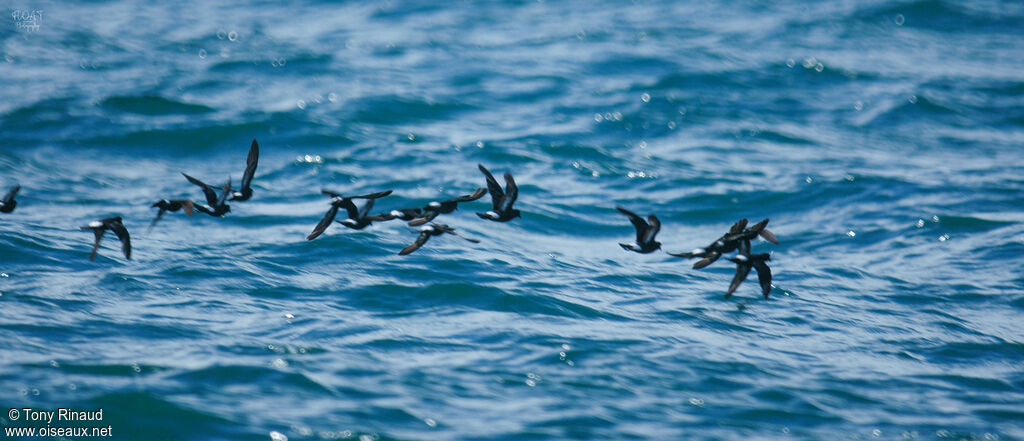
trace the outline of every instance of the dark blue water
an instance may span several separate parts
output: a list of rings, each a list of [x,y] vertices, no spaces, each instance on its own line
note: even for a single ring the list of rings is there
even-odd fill
[[[155,6],[142,2],[12,2],[0,22],[0,192],[20,182],[19,207],[0,217],[0,408],[101,410],[115,440],[316,440],[765,439],[1024,440],[1024,66],[1024,5],[995,1],[736,2],[490,1],[489,2],[195,3]],[[480,244],[442,235],[411,256],[396,255],[417,233],[402,223],[386,221],[357,232],[336,224],[316,241],[304,240],[328,207],[321,187],[352,194],[394,189],[375,206],[385,211],[466,193],[485,184],[476,164],[517,177],[522,218],[499,225],[473,215],[490,207],[486,198],[440,218]],[[766,301],[752,276],[730,300],[722,299],[735,267],[724,259],[702,271],[661,252],[641,256],[618,247],[635,233],[614,205],[661,217],[663,249],[677,253],[707,244],[740,218],[769,219],[782,244],[754,242],[754,252],[770,252],[775,287]],[[180,172],[214,183],[240,179],[251,139],[262,144],[254,197],[221,218],[170,213],[147,235],[157,198],[203,198]],[[109,233],[93,263],[88,260],[92,236],[79,225],[119,214],[132,235],[133,257],[127,262]],[[5,416],[3,427],[41,426]]]

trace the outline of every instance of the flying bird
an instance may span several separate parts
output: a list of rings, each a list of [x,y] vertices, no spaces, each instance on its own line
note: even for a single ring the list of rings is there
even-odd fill
[[[655,237],[659,231],[661,226],[659,219],[655,215],[650,214],[646,221],[642,218],[634,213],[618,205],[616,209],[620,212],[628,216],[636,231],[636,243],[619,243],[623,249],[640,253],[649,253],[661,248],[661,243],[655,240]]]
[[[91,222],[86,226],[79,227],[84,230],[93,230],[95,238],[94,243],[90,256],[90,260],[94,260],[97,254],[101,239],[107,230],[113,231],[122,243],[122,250],[126,258],[130,260],[131,251],[130,236],[127,230],[122,223],[122,217],[117,217],[105,218],[100,220]]]
[[[456,232],[454,228],[444,224],[431,223],[430,225],[421,226],[419,236],[414,242],[403,249],[397,254],[402,255],[407,255],[417,250],[422,246],[433,236],[438,236],[446,233],[455,235],[473,243],[479,243],[478,239],[469,238],[462,236]]]
[[[506,184],[504,191],[493,176],[482,164],[478,164],[478,168],[486,176],[488,191],[492,199],[492,210],[484,213],[475,213],[481,218],[499,222],[506,222],[516,217],[521,217],[520,211],[512,207],[518,196],[518,187],[511,174],[506,172],[504,176]]]
[[[702,258],[692,266],[697,269],[706,267],[720,258],[722,254],[737,250],[744,242],[749,246],[749,241],[759,236],[775,244],[779,243],[775,234],[765,228],[769,221],[767,218],[747,229],[748,220],[744,218],[736,222],[727,233],[709,245],[703,248],[697,248],[690,252],[680,253],[668,253],[673,256],[684,258]]]
[[[483,188],[478,188],[473,193],[441,201],[432,201],[422,209],[422,214],[417,218],[409,222],[408,225],[413,226],[419,226],[430,222],[440,214],[447,214],[456,210],[459,203],[477,200],[487,193],[487,189]]]
[[[182,173],[190,182],[202,188],[207,202],[207,206],[195,205],[194,208],[199,211],[215,217],[220,217],[229,212],[231,207],[227,204],[228,197],[232,194],[231,187],[231,179],[224,185],[219,196],[217,194],[214,188],[193,177],[186,174]]]
[[[16,208],[17,202],[14,198],[22,186],[16,185],[8,191],[8,192],[0,201],[0,212],[5,213],[10,213]]]
[[[735,262],[737,266],[735,275],[724,298],[728,299],[735,292],[738,287],[746,278],[752,268],[756,270],[763,295],[767,300],[771,290],[772,273],[766,262],[770,260],[770,253],[752,254],[749,253],[749,242],[745,242],[740,248],[739,253],[734,257],[729,258],[730,261]]]
[[[390,220],[395,218],[388,213],[381,215],[368,215],[376,200],[371,198],[365,203],[363,207],[357,210],[355,205],[351,200],[344,206],[348,212],[349,218],[337,222],[350,228],[358,230],[362,229],[372,224],[372,222]]]
[[[183,210],[187,216],[192,216],[195,206],[193,201],[185,199],[181,199],[169,200],[163,199],[151,205],[151,207],[158,207],[159,209],[156,216],[147,229],[147,234],[167,211],[175,212]]]
[[[332,197],[330,208],[311,233],[307,236],[307,240],[312,240],[321,235],[334,220],[340,207],[345,208],[351,218],[359,218],[359,211],[355,206],[351,199],[370,199],[371,201],[391,194],[392,190],[381,192],[372,193],[364,195],[347,197],[333,191],[322,189],[321,193]],[[367,216],[363,215],[364,221]],[[368,204],[371,208],[373,204]]]

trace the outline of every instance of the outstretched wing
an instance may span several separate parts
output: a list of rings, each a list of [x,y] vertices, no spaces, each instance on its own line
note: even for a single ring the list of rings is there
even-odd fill
[[[428,210],[423,212],[421,216],[416,218],[412,220],[407,224],[410,226],[420,226],[425,224],[431,221],[439,215],[438,211]]]
[[[661,225],[659,219],[654,215],[652,214],[648,216],[648,220],[650,227],[647,231],[643,238],[645,244],[653,241],[656,235],[660,231]]]
[[[506,197],[499,208],[503,211],[508,211],[516,200],[518,195],[518,187],[513,177],[510,173],[505,173],[504,177],[506,182]]]
[[[760,285],[762,289],[763,296],[767,299],[771,290],[772,273],[765,261],[759,259],[754,261],[753,262],[753,267],[757,270]]]
[[[472,201],[476,200],[480,198],[484,195],[488,193],[488,190],[484,188],[477,188],[473,193],[466,195],[461,196],[447,200],[450,202],[456,202],[458,203]]]
[[[502,199],[505,194],[501,187],[493,176],[482,164],[478,164],[478,167],[485,176],[488,190],[492,199],[493,209],[499,212]]]
[[[130,234],[121,221],[117,221],[109,223],[109,228],[114,232],[122,243],[122,250],[126,258],[130,260],[131,252]]]
[[[94,235],[94,244],[91,251],[89,259],[94,260],[97,254],[98,248],[100,244],[102,238],[105,233],[105,228],[92,228]]]
[[[216,193],[210,186],[203,182],[184,173],[181,173],[186,177],[188,181],[200,187],[203,191],[208,205],[212,206],[216,206],[218,198]]]
[[[394,190],[387,190],[387,191],[372,193],[364,195],[350,197],[353,199],[357,198],[364,199],[375,199],[384,197],[390,195]]]
[[[258,165],[259,151],[258,141],[254,139],[250,148],[247,160],[247,166],[241,181],[241,188],[246,189],[250,187],[253,178]]]
[[[325,215],[310,234],[307,236],[307,240],[312,240],[316,238],[324,232],[327,228],[333,221],[337,213],[339,207],[333,204],[331,206]]]
[[[724,298],[729,298],[735,291],[745,279],[749,273],[751,269],[751,265],[744,263],[742,264],[737,264],[736,273]]]
[[[713,251],[708,253],[706,257],[694,263],[693,268],[696,269],[700,269],[705,267],[713,263],[720,258],[721,254],[720,252]]]
[[[358,210],[357,217],[356,219],[361,219],[366,218],[369,211],[373,206],[375,202],[375,199],[369,199],[362,208]]]
[[[231,179],[229,176],[229,179],[222,189],[221,195],[219,197],[216,201],[216,205],[213,207],[219,207],[223,205],[227,201],[228,197],[232,194],[231,185]]]
[[[6,194],[0,201],[4,205],[9,205],[19,191],[21,187],[20,185],[16,185],[9,190]]]
[[[321,193],[328,196],[340,198],[342,195],[333,191],[325,189],[321,189]]]
[[[161,205],[156,216],[153,220],[149,225],[147,231],[147,233],[152,230],[152,229],[157,221],[159,221],[167,210],[162,206]],[[159,205],[155,205],[153,206],[157,206]]]
[[[177,200],[172,202],[179,203],[182,208],[187,216],[192,216],[195,206],[193,200]]]
[[[616,208],[619,212],[624,214],[629,217],[630,220],[636,230],[636,241],[639,243],[643,243],[643,239],[647,231],[651,227],[643,219],[634,213],[620,206],[616,206]]]
[[[741,233],[745,228],[748,222],[747,218],[743,218],[735,223],[730,229],[728,234],[733,235]]]
[[[766,240],[774,244],[780,244],[775,234],[769,230],[765,228],[760,231],[759,235]]]
[[[402,255],[406,255],[411,253],[419,249],[422,245],[426,243],[430,236],[430,232],[421,232],[418,238],[414,242],[403,249],[397,254]]]

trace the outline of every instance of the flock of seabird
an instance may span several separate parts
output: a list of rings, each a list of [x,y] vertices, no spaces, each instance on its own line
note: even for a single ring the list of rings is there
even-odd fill
[[[479,243],[478,239],[462,236],[453,228],[445,224],[433,222],[437,216],[454,212],[460,203],[475,201],[490,193],[493,208],[486,212],[477,212],[477,217],[498,222],[506,222],[522,215],[513,205],[518,197],[518,187],[511,173],[504,173],[505,187],[501,186],[487,168],[478,163],[478,167],[486,179],[487,188],[479,188],[469,194],[445,200],[433,201],[421,208],[404,208],[371,215],[376,200],[391,195],[391,190],[355,196],[347,196],[322,188],[321,193],[331,198],[327,212],[306,239],[315,240],[334,222],[358,230],[377,222],[396,220],[406,221],[409,226],[420,226],[418,239],[400,251],[398,255],[408,255],[423,246],[431,237],[450,234],[474,243]],[[757,272],[763,296],[767,299],[771,290],[772,273],[766,262],[770,260],[769,253],[751,254],[751,240],[760,237],[774,244],[779,243],[775,235],[767,229],[768,218],[747,228],[748,219],[740,219],[727,232],[708,246],[688,252],[667,254],[682,258],[701,258],[693,265],[693,269],[701,269],[713,263],[726,253],[736,251],[736,255],[727,259],[736,264],[736,272],[725,296],[729,299],[753,268]],[[182,173],[189,182],[201,188],[206,200],[206,205],[187,199],[161,199],[150,206],[159,209],[147,231],[151,230],[166,212],[183,211],[188,217],[197,211],[219,218],[230,212],[229,202],[249,200],[253,194],[251,184],[258,164],[259,148],[257,141],[252,141],[239,189],[233,189],[230,177],[224,185],[217,187],[205,183],[187,174]],[[636,230],[635,243],[619,243],[623,249],[640,253],[650,253],[660,249],[662,244],[654,239],[662,226],[659,220],[653,213],[645,219],[618,205],[617,210],[627,216]],[[127,259],[131,258],[130,235],[119,216],[94,221],[80,228],[94,232],[94,242],[89,258],[94,261],[102,238],[108,229],[122,242],[122,251]],[[21,187],[16,184],[0,201],[0,213],[11,213],[17,205],[16,196]],[[335,219],[340,208],[344,208],[348,217],[342,220]],[[356,199],[366,200],[360,208],[354,203]]]

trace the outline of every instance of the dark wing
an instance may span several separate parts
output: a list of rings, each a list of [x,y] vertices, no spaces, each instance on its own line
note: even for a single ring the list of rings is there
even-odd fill
[[[760,234],[759,233],[765,228],[769,221],[769,220],[770,219],[766,218],[765,219],[761,221],[747,229],[748,232]]]
[[[361,209],[359,209],[357,214],[358,218],[356,219],[361,219],[366,218],[369,211],[373,206],[375,202],[375,199],[369,199],[364,205]]]
[[[246,189],[250,187],[253,178],[258,165],[259,149],[258,142],[254,139],[250,148],[247,160],[247,166],[240,184],[242,189]]]
[[[412,220],[407,224],[410,226],[420,226],[425,224],[431,221],[439,215],[438,211],[427,210],[422,213],[421,217],[416,218]]]
[[[720,252],[712,251],[708,252],[707,256],[693,264],[693,269],[700,269],[705,267],[713,263],[720,258],[721,254]]]
[[[505,194],[501,187],[493,176],[482,164],[478,164],[478,167],[485,176],[488,190],[492,198],[493,209],[496,211],[500,211],[500,207],[502,199]]]
[[[636,239],[637,243],[643,243],[643,239],[650,227],[643,219],[634,213],[620,206],[616,206],[616,209],[620,212],[628,216],[636,231]]]
[[[506,198],[503,202],[501,207],[501,211],[508,211],[516,200],[518,195],[518,187],[514,180],[513,176],[509,173],[505,173],[504,177],[506,182]]]
[[[338,197],[338,198],[342,197],[342,195],[338,193],[325,189],[321,189],[321,193],[332,197]]]
[[[776,245],[780,243],[774,233],[767,229],[762,229],[759,234],[761,237],[770,242]]]
[[[749,273],[751,269],[751,265],[747,263],[738,263],[735,275],[725,296],[725,298],[729,298],[735,291],[738,287],[745,279]]]
[[[188,181],[202,188],[205,197],[208,205],[212,206],[216,206],[218,198],[214,190],[210,186],[199,180],[184,173],[181,173],[186,177]]]
[[[742,233],[746,226],[748,222],[747,218],[743,218],[735,223],[730,229],[728,234],[731,235]]]
[[[105,228],[91,228],[94,233],[94,244],[91,251],[89,259],[94,260],[97,254],[98,249],[101,240],[106,230]]]
[[[214,216],[214,212],[202,205],[194,205],[195,210],[196,210],[209,215]]]
[[[409,245],[403,249],[397,254],[402,255],[406,255],[411,253],[419,249],[422,245],[426,243],[430,236],[430,232],[421,232],[419,236],[414,243]]]
[[[771,290],[771,286],[772,276],[771,271],[766,262],[763,260],[758,259],[753,261],[753,267],[757,270],[760,285],[762,289],[763,296],[767,299]]]
[[[668,254],[675,257],[686,258],[692,258],[700,256],[704,254],[699,255],[692,252],[676,253],[667,252],[667,255]]]
[[[156,216],[153,220],[149,225],[147,232],[151,231],[157,221],[159,221],[163,215],[167,210],[163,206],[155,205],[153,206],[159,206],[160,208]]]
[[[0,203],[3,203],[5,205],[9,205],[19,191],[21,187],[20,185],[16,185],[10,189],[8,193],[1,200],[0,198]]]
[[[484,188],[478,188],[472,194],[465,195],[450,199],[446,202],[456,202],[458,203],[472,201],[476,200],[487,194],[488,190]]]
[[[131,252],[130,236],[128,230],[124,226],[122,222],[119,221],[115,222],[111,222],[108,226],[117,236],[122,243],[122,250],[126,257],[126,258],[130,260]]]
[[[331,206],[325,215],[310,234],[307,236],[307,240],[312,240],[316,238],[324,232],[327,228],[333,221],[338,211],[339,207],[333,204]]]
[[[220,197],[216,201],[216,205],[213,207],[218,207],[224,205],[228,198],[232,194],[231,185],[231,177],[223,187]]]
[[[477,243],[481,242],[477,239],[466,237],[461,235],[453,228],[447,225],[443,224],[433,224],[437,229],[456,236],[473,243]]]
[[[195,206],[193,201],[189,200],[175,200],[174,202],[180,205],[184,211],[187,216],[192,216]]]
[[[650,227],[647,231],[643,238],[645,244],[653,241],[656,235],[660,230],[661,225],[659,219],[654,215],[652,214],[648,216],[648,220]]]
[[[353,199],[357,198],[364,199],[375,199],[384,197],[390,195],[394,190],[387,190],[387,191],[372,193],[364,195],[350,197]]]

